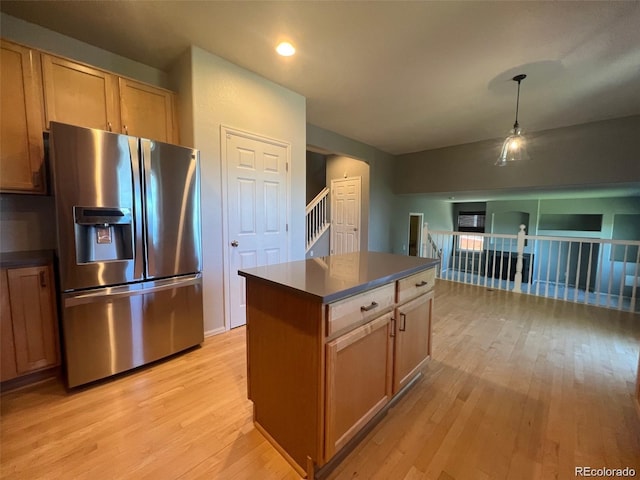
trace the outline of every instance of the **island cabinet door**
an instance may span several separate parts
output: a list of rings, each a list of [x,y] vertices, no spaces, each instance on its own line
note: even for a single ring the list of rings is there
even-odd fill
[[[392,314],[388,313],[377,318],[366,324],[351,331],[328,343],[326,347],[326,395],[325,436],[325,461],[327,461],[347,443],[362,427],[378,413],[391,398],[391,372],[392,342],[390,325]]]
[[[430,292],[396,308],[394,363],[393,382],[393,394],[395,394],[411,381],[431,354],[431,324],[434,293]]]

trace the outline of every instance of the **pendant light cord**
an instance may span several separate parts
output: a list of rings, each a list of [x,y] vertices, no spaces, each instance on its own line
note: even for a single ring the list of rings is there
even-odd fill
[[[522,80],[523,80],[528,76],[525,74],[520,74],[513,77],[512,80],[517,82],[518,84],[517,92],[516,111],[514,127],[514,133],[516,133],[516,131],[519,127],[518,119],[519,105],[520,84]]]
[[[514,133],[516,133],[515,130],[518,129],[519,125],[518,121],[519,103],[519,99],[520,87],[521,79],[517,80],[518,85],[517,92],[516,112],[515,117],[514,129]]]

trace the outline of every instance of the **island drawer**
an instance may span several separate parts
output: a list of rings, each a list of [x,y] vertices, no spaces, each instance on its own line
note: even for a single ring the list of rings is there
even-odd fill
[[[435,268],[431,268],[418,273],[398,280],[398,295],[397,302],[400,303],[427,292],[433,289],[435,282]]]
[[[327,310],[327,337],[350,326],[369,318],[373,318],[382,312],[394,305],[395,289],[395,283],[391,283],[347,298],[333,303],[329,304]]]

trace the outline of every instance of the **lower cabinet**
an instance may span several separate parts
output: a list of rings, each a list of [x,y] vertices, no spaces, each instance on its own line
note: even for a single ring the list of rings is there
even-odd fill
[[[391,384],[392,340],[390,327],[392,314],[388,313],[326,344],[326,398],[325,457],[330,458],[338,451],[377,413],[387,404],[391,397]]]
[[[393,379],[393,393],[396,393],[412,380],[431,354],[431,323],[434,293],[431,291],[397,308],[395,318],[396,329],[395,336],[395,347]]]
[[[2,348],[1,382],[7,380],[59,364],[59,348],[52,268],[48,265],[4,269],[0,271],[1,280],[2,314],[1,322]]]
[[[354,445],[363,429],[389,406],[417,376],[431,353],[431,326],[435,276],[432,267],[403,277],[397,274],[396,279],[332,302],[326,302],[279,283],[246,276],[247,308],[247,361],[248,397],[253,402],[254,424],[302,476],[309,478],[322,477],[335,466],[345,452]]]

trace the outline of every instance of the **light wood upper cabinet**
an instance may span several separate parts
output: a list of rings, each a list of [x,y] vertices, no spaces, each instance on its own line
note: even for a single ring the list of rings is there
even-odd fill
[[[46,186],[44,168],[43,127],[44,123],[43,116],[41,72],[40,56],[38,52],[16,44],[1,40],[1,65],[0,96],[1,100],[0,131],[0,190],[10,192],[37,193],[45,193]]]
[[[169,91],[124,78],[119,78],[120,102],[123,133],[135,136],[152,139],[169,143],[179,143],[175,111],[175,95]]]
[[[45,99],[45,110],[46,128],[53,121],[117,132],[120,132],[120,122],[118,86],[118,77],[107,72],[47,54],[42,54],[42,62]]]
[[[45,117],[47,129],[51,120],[90,128],[94,128],[171,143],[178,143],[178,129],[176,119],[175,94],[167,90],[122,77],[72,61],[42,53],[42,60],[45,100]]]
[[[55,301],[52,268],[48,265],[30,267],[3,269],[2,276],[6,276],[8,284],[9,314],[13,336],[13,350],[15,357],[15,366],[5,368],[5,361],[10,362],[3,352],[2,380],[10,379],[4,375],[10,375],[14,370],[15,376],[54,366],[59,364],[59,353]],[[3,284],[3,306],[3,335],[10,330],[4,326],[7,305],[4,297],[7,293]],[[9,340],[3,338],[3,351],[5,345]]]

